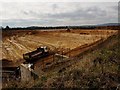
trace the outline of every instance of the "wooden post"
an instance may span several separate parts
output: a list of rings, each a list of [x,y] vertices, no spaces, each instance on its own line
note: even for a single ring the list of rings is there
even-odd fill
[[[63,60],[63,48],[62,50],[62,62]]]
[[[43,60],[43,70],[44,68],[44,58]]]
[[[68,53],[69,51],[69,59],[70,57],[70,47]]]

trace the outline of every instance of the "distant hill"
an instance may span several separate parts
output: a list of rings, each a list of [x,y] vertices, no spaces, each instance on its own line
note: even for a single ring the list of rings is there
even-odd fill
[[[106,23],[104,24],[100,24],[94,26],[120,26],[120,23]]]

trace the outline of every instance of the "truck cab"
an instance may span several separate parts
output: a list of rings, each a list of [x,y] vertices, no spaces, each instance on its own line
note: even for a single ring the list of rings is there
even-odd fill
[[[23,58],[27,61],[25,62],[29,62],[37,60],[48,55],[49,53],[49,51],[47,47],[45,46],[40,46],[42,47],[38,47],[35,51],[29,52],[25,54],[23,54]]]

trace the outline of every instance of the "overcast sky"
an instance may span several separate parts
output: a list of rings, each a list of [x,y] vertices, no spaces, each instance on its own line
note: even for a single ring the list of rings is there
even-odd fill
[[[5,26],[7,25],[11,27],[19,27],[36,26],[54,26],[71,25],[82,25],[95,24],[110,23],[114,23],[118,22],[118,3],[116,2],[78,2],[52,2],[37,2],[31,3],[33,2],[25,3],[27,2],[16,3],[11,2],[7,3],[2,3],[2,9],[0,9],[0,13],[2,16],[0,23],[2,20],[2,26],[6,27]]]

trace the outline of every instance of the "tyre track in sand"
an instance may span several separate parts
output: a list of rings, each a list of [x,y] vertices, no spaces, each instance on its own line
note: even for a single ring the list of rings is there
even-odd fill
[[[56,47],[55,46],[50,44],[51,43],[44,42],[44,43],[38,40],[34,39],[30,37],[24,39],[27,41],[35,42],[35,43],[43,45],[49,47],[52,51],[56,50]]]
[[[10,48],[12,49],[8,51],[11,53],[12,53],[12,57],[16,57],[16,59],[22,59],[22,53],[26,52],[30,51],[29,50],[25,48],[25,47],[20,44],[19,44],[14,40],[7,39],[8,43],[10,43]]]

